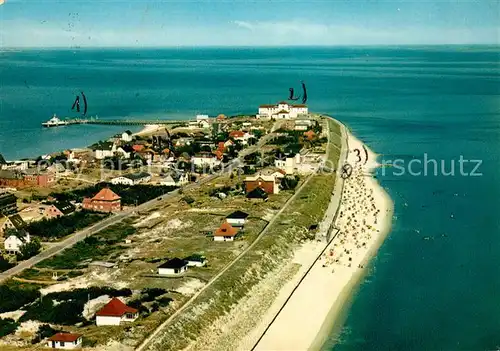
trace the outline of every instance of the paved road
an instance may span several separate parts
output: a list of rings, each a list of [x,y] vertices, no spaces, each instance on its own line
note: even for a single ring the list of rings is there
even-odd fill
[[[20,273],[25,269],[32,267],[40,262],[57,254],[81,241],[87,237],[93,235],[110,226],[118,223],[138,212],[143,211],[147,211],[160,206],[173,197],[179,195],[179,188],[140,205],[115,214],[91,226],[73,234],[65,239],[51,246],[37,255],[27,260],[21,262],[14,267],[4,272],[0,273],[0,283]],[[197,187],[215,179],[223,173],[231,172],[235,168],[243,164],[241,155],[224,166],[221,172],[205,177],[198,182],[186,185],[183,189],[190,189]],[[265,144],[269,138],[263,136],[256,145],[245,149],[251,152]]]
[[[242,252],[220,272],[215,276],[200,290],[194,295],[180,308],[149,335],[136,349],[136,351],[142,351],[148,349],[154,339],[155,340],[165,327],[169,324],[192,304],[196,299],[199,296],[206,290],[229,269],[245,255],[250,250],[255,246],[266,233],[292,201],[300,194],[305,186],[312,178],[314,174],[310,174],[306,179],[302,185],[298,188],[293,196],[289,198],[282,208],[274,216],[267,224],[252,244],[249,246]],[[267,142],[273,135],[269,133],[269,138],[264,140],[263,143]]]
[[[273,218],[269,221],[261,232],[251,245],[250,245],[243,251],[221,271],[215,276],[200,290],[190,298],[187,302],[165,321],[136,348],[136,351],[140,351],[145,350],[164,328],[175,318],[190,306],[195,300],[199,296],[206,290],[219,278],[238,261],[250,250],[255,246],[266,233],[292,201],[300,194],[305,185],[309,182],[313,175],[311,173],[306,179],[299,188],[298,188],[293,196],[289,198],[282,208],[275,214]]]

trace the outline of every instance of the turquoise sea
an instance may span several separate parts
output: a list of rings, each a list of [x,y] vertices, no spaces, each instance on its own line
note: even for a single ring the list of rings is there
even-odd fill
[[[455,176],[433,175],[395,175],[393,167],[378,171],[378,178],[395,202],[395,217],[392,230],[346,309],[345,320],[334,329],[325,350],[491,350],[500,346],[500,147],[500,47],[414,47],[174,49],[38,50],[4,51],[0,53],[0,152],[8,159],[29,157],[63,148],[85,146],[125,127],[72,126],[44,131],[39,124],[54,114],[72,116],[70,109],[76,94],[84,90],[89,102],[88,114],[106,118],[191,118],[198,113],[219,114],[255,113],[258,105],[286,99],[289,86],[300,90],[300,79],[307,83],[310,110],[331,114],[344,122],[385,161],[422,159],[426,158],[445,162],[446,172],[450,172],[452,160],[456,162]],[[460,156],[468,160],[482,160],[479,177],[459,175],[458,162]],[[474,164],[464,165],[464,171],[471,172]]]

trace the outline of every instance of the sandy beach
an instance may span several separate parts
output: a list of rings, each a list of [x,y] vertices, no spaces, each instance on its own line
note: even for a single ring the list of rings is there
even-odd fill
[[[335,224],[339,231],[327,247],[319,244],[300,249],[308,251],[300,256],[309,258],[298,263],[304,263],[293,278],[284,286],[271,306],[251,333],[241,341],[238,349],[273,350],[295,350],[320,349],[333,327],[342,309],[362,275],[369,260],[376,252],[390,230],[393,207],[392,201],[384,190],[370,174],[378,166],[375,154],[367,148],[368,160],[364,163],[363,143],[348,133],[348,143],[349,147],[348,160],[349,164],[354,165],[351,177],[346,179],[338,218]],[[312,265],[307,266],[306,261],[323,249],[323,253]],[[362,160],[360,163],[357,150],[361,150]],[[308,269],[306,276],[301,276]],[[295,285],[302,279],[299,286]]]
[[[164,128],[162,125],[156,124],[148,124],[144,126],[144,128],[140,131],[139,132],[132,134],[135,136],[146,136],[154,133]]]

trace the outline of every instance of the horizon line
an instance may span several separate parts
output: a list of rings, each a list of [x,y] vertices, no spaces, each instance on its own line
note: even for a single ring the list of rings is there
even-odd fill
[[[20,46],[0,47],[0,51],[5,50],[38,49],[65,49],[69,50],[82,49],[180,49],[184,48],[188,49],[203,48],[324,48],[347,47],[442,47],[446,46],[451,47],[465,47],[470,46],[477,47],[479,46],[500,47],[500,43],[473,43],[461,44],[451,43],[429,44],[403,44],[343,44],[321,45],[165,45],[159,46],[155,45],[149,46]]]

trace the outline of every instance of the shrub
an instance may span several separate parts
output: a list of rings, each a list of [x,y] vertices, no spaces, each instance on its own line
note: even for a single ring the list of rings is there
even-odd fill
[[[17,255],[18,260],[26,260],[38,254],[41,250],[41,245],[39,240],[37,239],[33,239],[35,240],[32,240],[28,243],[26,243],[20,247],[20,251]]]
[[[0,337],[3,337],[12,333],[16,330],[19,325],[19,324],[12,319],[10,318],[4,319],[0,318]]]
[[[40,291],[33,289],[23,289],[14,287],[10,287],[6,285],[0,285],[0,313],[5,312],[18,310],[20,308],[34,301],[40,297]]]

